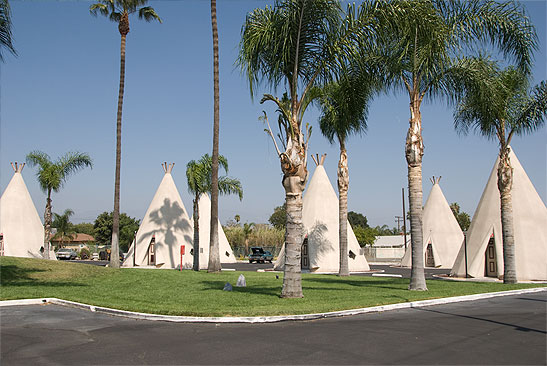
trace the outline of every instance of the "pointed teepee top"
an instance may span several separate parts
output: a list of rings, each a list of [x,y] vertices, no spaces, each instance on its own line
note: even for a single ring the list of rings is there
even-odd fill
[[[162,163],[163,171],[164,169],[165,174],[169,174],[171,173],[173,168],[175,164],[176,163],[173,163],[167,164],[167,162],[163,162],[165,163]]]
[[[441,180],[442,176],[437,177],[437,179],[434,175],[431,179],[430,177],[430,181],[431,181],[433,185],[438,184],[439,184],[440,180]]]
[[[18,162],[13,163],[12,161],[11,164],[11,165],[14,170],[14,172],[19,173],[21,173],[25,165],[25,163],[18,164]]]
[[[312,153],[311,156],[316,165],[317,166],[323,165],[325,159],[327,154],[326,153],[320,156],[322,157],[319,157],[319,154],[317,154],[314,156]]]

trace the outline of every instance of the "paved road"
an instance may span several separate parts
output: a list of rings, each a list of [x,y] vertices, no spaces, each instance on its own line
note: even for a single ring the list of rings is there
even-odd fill
[[[50,305],[1,307],[1,365],[88,364],[133,364],[225,364],[229,365],[252,364],[319,364],[323,365],[368,364],[512,364],[546,365],[546,314],[547,292],[535,293],[461,303],[321,320],[264,324],[192,324],[160,322],[126,319],[77,309]]]

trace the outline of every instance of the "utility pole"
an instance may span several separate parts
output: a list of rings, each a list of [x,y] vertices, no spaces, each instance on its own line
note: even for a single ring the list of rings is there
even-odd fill
[[[397,229],[399,233],[400,231],[400,224],[404,219],[404,217],[400,216],[395,216],[395,220],[397,223]]]

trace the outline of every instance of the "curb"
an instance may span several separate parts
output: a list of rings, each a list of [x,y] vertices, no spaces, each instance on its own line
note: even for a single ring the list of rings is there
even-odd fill
[[[535,288],[469,295],[426,300],[355,309],[322,313],[296,315],[276,316],[240,317],[208,317],[174,316],[134,312],[96,306],[54,298],[29,299],[0,301],[0,307],[8,306],[27,305],[40,305],[51,304],[74,307],[95,312],[105,313],[111,315],[135,319],[146,320],[176,322],[193,323],[270,323],[283,321],[310,320],[356,315],[402,309],[417,308],[428,306],[470,301],[506,296],[540,292],[547,291],[547,288]]]

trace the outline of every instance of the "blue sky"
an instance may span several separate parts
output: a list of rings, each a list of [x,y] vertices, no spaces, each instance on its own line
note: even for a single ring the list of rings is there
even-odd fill
[[[74,210],[73,222],[93,222],[97,215],[113,208],[116,107],[118,91],[120,35],[115,24],[102,17],[92,17],[88,11],[91,1],[12,1],[13,36],[18,57],[7,55],[0,69],[0,190],[4,190],[13,174],[9,162],[24,161],[27,152],[38,149],[55,158],[69,151],[88,152],[94,160],[94,167],[71,176],[63,190],[53,194],[53,211],[59,213],[68,208]],[[212,79],[212,42],[209,1],[205,0],[150,1],[164,23],[147,23],[131,17],[131,30],[127,38],[126,83],[123,114],[121,196],[121,210],[134,217],[142,218],[163,175],[162,162],[175,162],[173,176],[187,210],[191,211],[191,197],[187,191],[185,171],[187,162],[212,151],[213,92]],[[273,146],[258,118],[264,110],[274,119],[274,105],[259,105],[260,95],[271,90],[261,89],[253,101],[250,96],[247,83],[235,65],[241,28],[247,12],[273,2],[260,0],[217,0],[220,46],[220,150],[229,160],[229,175],[242,181],[245,196],[241,202],[235,197],[221,197],[219,210],[222,224],[239,213],[243,222],[266,222],[275,207],[285,202],[279,163]],[[349,138],[348,144],[350,181],[348,209],[366,214],[370,224],[395,226],[395,215],[401,215],[401,190],[407,183],[404,143],[409,120],[408,95],[391,94],[376,98],[370,108],[368,134]],[[448,202],[458,202],[464,211],[473,214],[496,158],[498,147],[496,143],[474,135],[460,136],[453,129],[452,110],[439,102],[422,105],[424,145],[423,176],[424,204],[431,187],[428,177],[442,175],[441,186]],[[533,135],[514,139],[512,146],[544,202],[547,196],[547,131],[545,127]],[[546,1],[523,1],[539,35],[539,49],[535,56],[534,83],[546,79]],[[329,144],[321,134],[317,124],[318,111],[311,109],[304,118],[315,127],[310,142],[310,153],[327,153],[325,168],[335,188],[338,146]],[[24,167],[23,176],[39,213],[43,215],[46,200],[35,179],[36,168]],[[312,175],[315,165],[310,159],[308,167]]]

